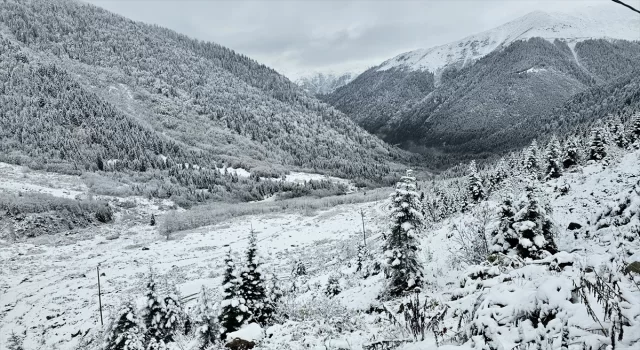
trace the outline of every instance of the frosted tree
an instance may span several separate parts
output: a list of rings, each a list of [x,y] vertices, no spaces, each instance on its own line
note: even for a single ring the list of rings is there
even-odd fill
[[[633,117],[630,130],[628,135],[629,141],[633,144],[635,148],[640,148],[640,114],[638,114]]]
[[[210,345],[214,344],[218,340],[219,330],[215,318],[209,295],[204,285],[201,288],[193,314],[193,320],[195,328],[197,343],[197,348],[200,350],[208,349]]]
[[[342,290],[341,286],[340,285],[340,276],[337,274],[331,274],[328,279],[327,284],[325,288],[325,295],[332,297],[338,295]]]
[[[141,313],[142,318],[146,333],[145,336],[145,344],[154,343],[160,343],[165,337],[165,330],[163,326],[163,321],[166,317],[166,312],[164,304],[158,295],[154,272],[150,269],[146,286],[146,301]]]
[[[161,324],[164,331],[164,336],[162,340],[166,343],[173,342],[175,341],[175,337],[180,331],[184,325],[185,319],[184,309],[180,301],[180,297],[175,285],[169,286],[168,287],[169,294],[164,299],[165,314],[161,320]]]
[[[256,234],[253,230],[250,235],[249,245],[246,252],[245,265],[242,271],[241,275],[240,294],[244,299],[250,315],[250,321],[254,321],[262,325],[266,325],[266,320],[271,316],[265,315],[263,310],[267,298],[266,294],[265,281],[262,274],[262,270],[257,249],[257,238]]]
[[[388,280],[387,291],[392,297],[421,286],[423,275],[417,256],[419,248],[418,236],[423,226],[423,217],[421,213],[421,205],[415,184],[416,180],[412,175],[412,171],[407,169],[407,174],[397,183],[395,191],[391,196],[391,230],[386,236],[386,241],[383,247],[386,261],[386,276]]]
[[[502,182],[508,177],[507,166],[506,160],[502,157],[498,162],[495,167],[495,170],[491,176],[489,180],[491,189],[493,190],[497,188],[498,185]]]
[[[532,182],[526,186],[526,196],[523,207],[515,214],[514,219],[513,228],[518,236],[518,241],[517,250],[519,255],[524,258],[531,258],[535,259],[542,258],[548,253],[553,254],[557,252],[554,236],[554,226],[546,210],[538,201],[535,184]]]
[[[491,237],[489,249],[490,253],[502,253],[506,254],[513,250],[518,245],[518,235],[513,227],[516,210],[511,196],[507,196],[498,208],[498,219],[499,221],[497,226],[491,233]]]
[[[280,282],[274,274],[269,280],[267,288],[267,296],[264,309],[263,310],[263,314],[265,318],[267,324],[271,324],[277,309],[278,305],[284,294],[284,293],[280,286]]]
[[[627,134],[625,130],[624,125],[620,119],[621,118],[616,118],[612,123],[610,127],[610,133],[613,141],[618,147],[623,148],[627,148],[628,144]]]
[[[125,301],[120,307],[116,316],[111,322],[106,331],[106,335],[103,344],[102,350],[144,350],[144,336],[140,329],[134,307],[132,301]]]
[[[527,172],[535,174],[539,171],[540,164],[539,159],[539,149],[535,138],[525,152],[524,164],[524,168]]]
[[[566,169],[578,164],[579,159],[578,146],[576,142],[575,138],[571,137],[566,140],[564,147],[563,166]]]
[[[562,173],[562,166],[561,161],[562,153],[561,146],[557,138],[554,135],[549,142],[545,153],[546,173],[545,178],[547,179],[560,177]]]
[[[224,261],[225,267],[225,271],[222,283],[223,293],[219,318],[219,322],[221,329],[222,340],[225,338],[227,333],[236,331],[249,319],[249,312],[244,299],[240,294],[240,280],[236,273],[236,266],[233,260],[232,253],[233,252],[229,251]]]
[[[606,155],[605,143],[601,128],[596,128],[592,130],[591,134],[589,152],[589,160],[593,160],[598,161],[604,159]]]
[[[23,346],[23,339],[16,334],[16,333],[12,331],[12,332],[8,339],[7,338],[6,349],[9,350],[25,350]]]
[[[481,179],[478,173],[477,167],[475,161],[471,161],[468,172],[469,170],[467,189],[467,194],[470,200],[475,203],[479,202],[485,198],[485,192],[483,184]]]

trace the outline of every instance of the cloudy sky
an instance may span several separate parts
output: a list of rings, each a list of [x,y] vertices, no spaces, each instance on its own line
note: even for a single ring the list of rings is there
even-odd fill
[[[216,42],[253,58],[292,78],[316,72],[363,70],[403,52],[447,43],[492,28],[535,10],[570,12],[574,9],[597,4],[620,6],[607,0],[553,0],[539,1],[517,0],[486,1],[474,0],[413,0],[409,1],[373,0],[264,0],[260,1],[238,0],[84,0],[132,19],[160,25],[199,39]],[[628,0],[627,3],[640,7],[640,0]]]

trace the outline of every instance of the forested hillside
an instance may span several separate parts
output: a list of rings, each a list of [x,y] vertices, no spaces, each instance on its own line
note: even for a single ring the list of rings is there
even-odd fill
[[[67,172],[100,170],[146,172],[158,170],[173,172],[194,171],[184,163],[197,166],[199,174],[173,177],[181,185],[202,188],[202,172],[225,166],[242,167],[259,176],[278,176],[289,169],[306,169],[349,178],[380,180],[391,172],[389,161],[408,159],[407,155],[367,133],[341,113],[310,96],[277,72],[231,50],[212,43],[198,41],[160,27],[135,22],[93,6],[74,1],[49,1],[11,0],[0,3],[0,15],[5,29],[1,32],[0,87],[3,91],[0,118],[0,160]],[[208,177],[220,177],[214,170]],[[228,187],[231,181],[218,179]]]
[[[621,114],[629,106],[638,104],[637,96],[626,92],[632,89],[635,70],[640,60],[640,40],[640,20],[629,11],[609,6],[580,9],[576,14],[534,12],[496,28],[445,45],[403,53],[366,71],[352,82],[330,94],[324,95],[322,99],[344,112],[360,125],[390,143],[433,156],[436,166],[446,167],[463,160],[487,156],[520,147],[545,131],[565,132],[602,116],[601,112]],[[608,99],[625,100],[625,104],[608,104],[598,91],[608,91]],[[566,111],[579,103],[586,116]]]
[[[401,67],[384,70],[370,69],[350,84],[327,96],[326,100],[349,115],[362,126],[389,142],[402,144],[406,147],[424,151],[431,149],[465,155],[496,151],[503,152],[528,143],[542,131],[551,130],[561,132],[607,113],[619,113],[627,106],[640,104],[637,93],[629,95],[635,84],[634,64],[640,61],[640,43],[624,41],[588,40],[579,43],[573,48],[563,41],[550,42],[541,38],[533,38],[526,41],[517,41],[500,51],[496,51],[461,69],[449,68],[442,73],[437,84],[433,84],[433,73],[426,71],[411,71]],[[582,109],[593,110],[598,112],[570,113],[574,104],[580,104]],[[603,99],[624,100],[622,104],[607,104]],[[606,96],[597,91],[609,92]]]

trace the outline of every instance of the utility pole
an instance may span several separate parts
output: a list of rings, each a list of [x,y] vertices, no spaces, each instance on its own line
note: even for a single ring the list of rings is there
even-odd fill
[[[363,209],[360,209],[360,213],[362,221],[363,239],[364,245],[366,248],[366,232],[365,227],[364,214]]]
[[[99,264],[97,267],[98,286],[99,305],[100,315],[101,326],[103,326],[103,318],[101,300],[101,292],[100,279]]]

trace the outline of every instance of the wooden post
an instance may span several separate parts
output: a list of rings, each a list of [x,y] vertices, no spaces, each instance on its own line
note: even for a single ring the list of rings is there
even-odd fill
[[[101,326],[103,326],[103,318],[101,300],[101,292],[100,279],[99,264],[97,267],[98,286],[99,305],[100,315]]]
[[[364,218],[364,213],[362,208],[360,211],[362,221],[363,237],[363,241],[365,248],[366,246],[366,234]]]

